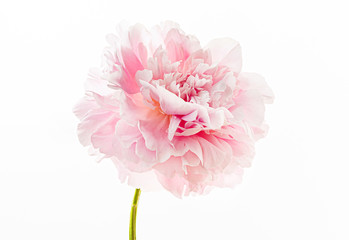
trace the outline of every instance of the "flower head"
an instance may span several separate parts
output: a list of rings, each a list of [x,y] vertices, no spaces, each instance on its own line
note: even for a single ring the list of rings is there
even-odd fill
[[[261,76],[256,73],[241,73],[241,49],[239,43],[229,38],[217,39],[202,47],[196,38],[185,34],[176,23],[167,22],[148,31],[143,25],[137,24],[126,29],[119,26],[117,35],[110,34],[106,37],[109,45],[104,51],[102,68],[91,70],[86,85],[86,95],[76,106],[74,111],[80,120],[78,128],[79,139],[84,146],[91,146],[101,154],[103,158],[111,158],[118,169],[120,179],[135,187],[148,188],[158,183],[176,196],[180,197],[192,193],[203,194],[213,187],[232,187],[241,180],[243,168],[249,167],[253,158],[255,141],[265,135],[264,113],[265,103],[272,103],[273,94]]]

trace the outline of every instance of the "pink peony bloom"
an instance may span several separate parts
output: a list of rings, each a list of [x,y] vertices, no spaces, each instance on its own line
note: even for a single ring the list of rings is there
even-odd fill
[[[192,193],[203,194],[213,187],[231,187],[240,182],[245,167],[249,167],[254,156],[254,145],[256,140],[265,136],[267,127],[264,123],[265,103],[273,102],[273,93],[259,74],[241,72],[241,49],[239,43],[229,38],[215,39],[203,48],[195,37],[185,34],[176,23],[168,22],[156,27],[149,31],[139,23],[124,30],[120,25],[117,35],[110,34],[106,37],[109,45],[104,51],[102,68],[91,70],[86,85],[86,95],[75,107],[74,112],[80,120],[78,127],[78,136],[83,146],[91,146],[101,154],[102,158],[111,158],[118,170],[120,179],[137,188],[151,189],[153,185],[160,185],[178,197]]]

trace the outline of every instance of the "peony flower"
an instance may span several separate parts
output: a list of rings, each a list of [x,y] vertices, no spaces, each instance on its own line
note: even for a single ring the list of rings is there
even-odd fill
[[[138,188],[150,189],[158,184],[179,198],[191,194],[204,194],[214,187],[232,187],[241,181],[243,169],[250,166],[255,153],[254,145],[257,140],[265,136],[267,128],[264,122],[265,104],[273,102],[273,93],[259,74],[241,72],[242,61],[241,56],[241,47],[237,41],[227,38],[214,39],[203,48],[195,37],[184,33],[176,23],[168,22],[148,30],[140,23],[125,29],[120,25],[116,34],[107,35],[109,46],[105,48],[101,68],[91,70],[86,83],[86,95],[76,106],[74,112],[79,119],[78,134],[80,142],[85,146],[91,146],[103,158],[110,158],[117,168],[120,180]]]

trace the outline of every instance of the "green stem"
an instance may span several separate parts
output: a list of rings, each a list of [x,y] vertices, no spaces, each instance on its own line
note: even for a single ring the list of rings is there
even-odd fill
[[[129,240],[136,240],[136,219],[137,211],[138,201],[141,191],[138,187],[135,191],[135,192],[132,205],[130,216],[129,234]]]

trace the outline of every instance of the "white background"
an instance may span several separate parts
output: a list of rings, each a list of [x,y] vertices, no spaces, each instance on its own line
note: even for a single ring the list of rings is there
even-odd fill
[[[118,182],[116,169],[108,159],[98,165],[77,140],[75,129],[78,121],[72,114],[72,107],[83,94],[83,85],[89,68],[100,64],[101,53],[106,43],[104,38],[107,33],[114,32],[116,24],[125,19],[132,23],[140,22],[149,27],[166,19],[178,22],[186,33],[196,35],[204,46],[213,37],[231,37],[240,41],[243,49],[243,70],[263,74],[276,94],[275,103],[267,108],[266,119],[270,126],[269,136],[257,143],[257,154],[252,167],[246,171],[243,183],[235,189],[218,189],[206,196],[178,199],[166,192],[143,192],[140,201],[137,231],[139,240],[197,239],[268,240],[349,239],[349,163],[349,114],[349,57],[348,8],[345,1],[267,1],[191,1],[187,0],[165,1],[146,0],[142,1],[48,1],[0,1],[0,151],[0,239],[9,240],[16,239],[94,239],[102,240],[128,239],[129,210],[134,189]]]

